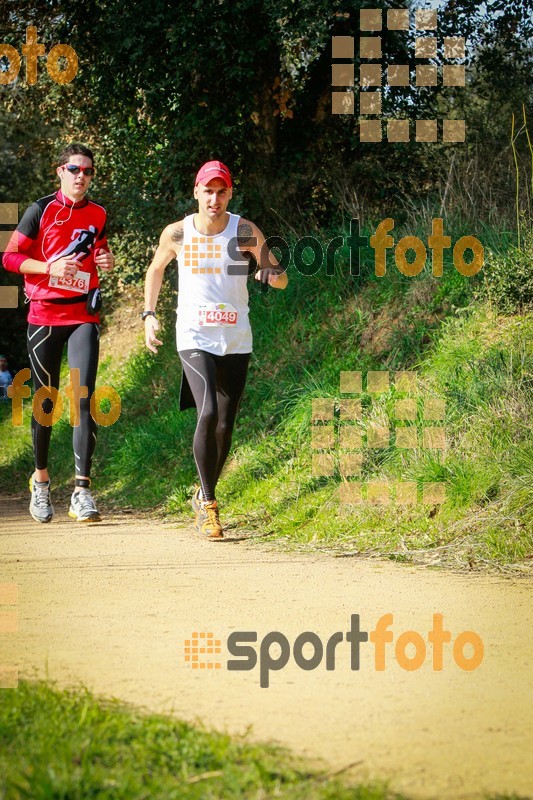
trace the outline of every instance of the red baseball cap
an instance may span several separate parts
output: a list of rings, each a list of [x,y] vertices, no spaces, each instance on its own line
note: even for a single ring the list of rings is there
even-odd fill
[[[212,180],[218,178],[224,181],[224,182],[228,188],[232,187],[231,175],[229,169],[221,162],[216,160],[207,162],[201,167],[196,176],[195,185],[199,183],[206,185]]]

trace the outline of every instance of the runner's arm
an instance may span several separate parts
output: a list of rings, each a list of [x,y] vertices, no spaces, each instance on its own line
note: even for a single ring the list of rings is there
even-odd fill
[[[40,223],[42,214],[42,210],[37,203],[33,203],[26,211],[16,229],[11,236],[3,257],[3,265],[6,270],[23,274],[48,274],[59,277],[74,275],[77,268],[76,262],[69,257],[64,257],[52,262],[38,260],[31,257],[31,250],[39,234]]]
[[[107,221],[106,221],[96,240],[94,248],[94,262],[99,269],[107,272],[113,270],[115,266],[115,259],[114,255],[110,249],[107,239],[107,235],[106,231]]]
[[[9,270],[23,274],[36,274],[49,275],[59,277],[69,277],[74,275],[80,265],[74,259],[69,256],[63,257],[52,262],[41,261],[28,257],[21,261],[16,262],[16,266],[12,266],[14,260],[9,259],[8,253],[16,254],[18,256],[24,255],[24,250],[17,241],[17,231],[15,231],[9,243],[8,247],[13,248],[4,254],[4,267]]]
[[[288,283],[288,280],[286,272],[279,263],[267,244],[264,236],[261,230],[253,223],[247,220],[242,219],[239,225],[239,242],[241,250],[251,253],[258,265],[258,270],[255,275],[255,279],[267,283],[274,288],[279,289],[285,289]],[[246,232],[249,232],[249,239],[245,238]]]
[[[159,243],[151,263],[146,273],[145,286],[145,297],[144,310],[155,312],[165,270],[170,261],[178,257],[182,247],[183,237],[183,222],[166,226],[161,235]],[[159,323],[155,316],[150,315],[145,318],[145,341],[147,348],[157,354],[157,346],[163,343],[155,337],[155,332],[160,328]]]

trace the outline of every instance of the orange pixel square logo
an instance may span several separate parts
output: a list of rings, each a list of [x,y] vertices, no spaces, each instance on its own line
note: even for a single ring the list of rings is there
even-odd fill
[[[184,259],[184,267],[192,267],[192,274],[221,274],[221,268],[213,266],[213,263],[222,257],[222,249],[221,245],[214,244],[209,237],[196,236],[192,238],[192,243],[184,245],[183,257]],[[202,260],[205,263],[201,264]]]
[[[437,36],[438,14],[434,9],[414,9],[414,30],[410,26],[410,9],[360,9],[359,63],[359,87],[354,79],[354,66],[355,36],[332,36],[332,59],[337,60],[332,65],[332,109],[332,114],[353,115],[356,111],[356,100],[359,96],[359,137],[361,142],[379,142],[383,141],[382,108],[383,93],[388,91],[388,87],[466,87],[465,63],[443,63],[439,58],[439,45],[443,60],[465,61],[465,38],[460,36]],[[414,49],[414,60],[423,59],[424,63],[414,65],[414,70],[407,64],[391,64],[383,61],[383,27],[390,31],[405,31],[411,35],[409,42]],[[414,127],[414,141],[430,143],[439,141],[439,121],[435,119],[416,119]],[[454,143],[466,141],[465,119],[442,119],[441,141]],[[386,119],[386,139],[390,142],[406,142],[410,140],[410,119]]]
[[[212,656],[216,655],[221,653],[221,643],[220,639],[215,639],[213,632],[192,632],[192,638],[185,640],[184,649],[184,657],[186,662],[189,662],[193,669],[221,669],[221,662],[213,660]]]
[[[417,482],[402,480],[393,482],[375,481],[360,482],[364,459],[370,450],[427,450],[445,452],[447,447],[445,421],[446,402],[441,398],[420,396],[416,371],[398,371],[392,374],[387,370],[375,370],[366,372],[366,381],[361,371],[340,371],[340,394],[363,394],[363,382],[373,405],[377,395],[392,393],[389,407],[380,418],[370,419],[370,408],[363,409],[362,398],[343,398],[337,403],[333,398],[313,398],[312,403],[311,430],[311,465],[313,477],[334,477],[338,473],[342,481],[339,493],[340,502],[351,504],[367,503],[384,505],[393,502],[399,505],[415,505],[418,501]],[[446,486],[441,481],[421,485],[422,504],[442,504],[446,498]],[[358,481],[347,481],[355,476]],[[397,397],[401,393],[409,397]]]

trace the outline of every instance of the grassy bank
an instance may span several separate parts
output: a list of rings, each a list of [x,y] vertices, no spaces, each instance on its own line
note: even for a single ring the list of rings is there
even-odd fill
[[[182,798],[204,800],[254,800],[276,798],[294,800],[408,800],[381,785],[349,785],[338,778],[309,768],[285,750],[269,745],[254,744],[161,715],[147,714],[113,700],[99,700],[86,691],[60,691],[43,682],[21,682],[17,690],[3,690],[0,706],[0,796],[3,800],[139,800],[177,800]],[[521,800],[516,796],[498,795],[491,800]]]
[[[531,396],[532,319],[524,310],[528,287],[524,264],[531,256],[510,249],[509,240],[487,229],[482,237],[488,259],[483,271],[473,278],[462,277],[448,258],[442,278],[432,277],[428,266],[417,278],[400,275],[391,256],[386,276],[375,277],[371,251],[362,257],[361,275],[351,275],[346,258],[340,258],[334,277],[325,275],[325,268],[310,277],[293,270],[288,290],[262,295],[251,285],[251,313],[254,331],[254,357],[235,435],[233,453],[218,490],[226,523],[295,543],[339,548],[343,551],[378,554],[395,559],[478,566],[518,562],[531,554],[532,497]],[[117,348],[102,363],[98,382],[113,384],[121,396],[123,413],[113,426],[100,429],[94,473],[96,491],[106,504],[184,514],[195,477],[190,449],[195,422],[194,411],[178,412],[180,370],[174,346],[174,300],[168,287],[162,310],[165,343],[156,359],[139,345],[129,347],[133,353],[125,362]],[[346,483],[339,468],[341,450],[335,445],[333,476],[319,476],[313,466],[312,407],[315,399],[328,398],[336,410],[335,433],[338,442],[344,424],[338,417],[342,399],[360,399],[364,418],[353,426],[364,436],[369,425],[416,427],[420,430],[428,425],[425,400],[444,401],[445,417],[432,425],[445,428],[446,449],[409,448],[396,448],[394,434],[382,449],[362,448],[361,482],[415,483],[418,501],[414,506],[396,503],[394,488],[388,506],[369,501],[364,487],[361,504],[344,503],[338,491]],[[32,470],[28,428],[12,429],[6,408],[1,408],[3,445],[0,488],[11,489]],[[71,477],[70,429],[66,418],[55,426],[51,464],[56,486],[66,486]],[[377,393],[367,391],[364,379],[361,394],[340,394],[340,374],[347,371],[389,373],[390,388]],[[399,391],[393,379],[396,371],[416,372],[417,396]],[[424,502],[424,486],[431,483],[445,484],[445,502]],[[414,398],[415,419],[397,422],[396,401]],[[453,242],[468,231],[450,231]],[[112,343],[116,334],[111,326],[106,334]],[[505,317],[497,302],[504,298]]]
[[[22,682],[18,690],[3,690],[0,708],[0,797],[4,800],[79,800],[98,798],[102,800],[158,800],[234,798],[277,798],[319,800],[334,798],[344,800],[402,800],[384,787],[349,787],[324,774],[309,770],[283,750],[270,746],[253,744],[160,715],[147,715],[113,701],[99,701],[87,692],[58,691],[46,684]]]

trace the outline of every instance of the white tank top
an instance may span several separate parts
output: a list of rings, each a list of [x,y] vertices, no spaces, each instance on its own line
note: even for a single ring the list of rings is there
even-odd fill
[[[228,242],[234,238],[231,253],[238,251],[237,241],[239,216],[230,213],[227,227],[219,234],[208,236],[199,233],[194,226],[194,215],[185,216],[183,245],[178,259],[179,279],[176,332],[178,350],[199,349],[218,355],[252,352],[252,334],[249,322],[247,279],[247,266],[235,261],[228,251]]]

